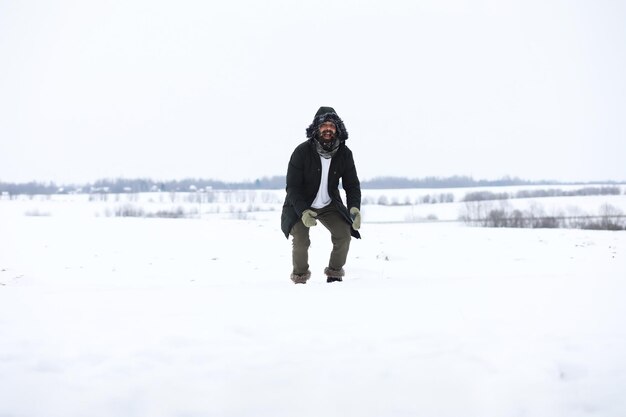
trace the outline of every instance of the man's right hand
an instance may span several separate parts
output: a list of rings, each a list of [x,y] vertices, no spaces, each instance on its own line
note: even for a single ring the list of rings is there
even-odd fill
[[[316,225],[318,221],[314,218],[317,216],[317,213],[309,209],[303,211],[302,217],[302,221],[306,227],[311,227]]]

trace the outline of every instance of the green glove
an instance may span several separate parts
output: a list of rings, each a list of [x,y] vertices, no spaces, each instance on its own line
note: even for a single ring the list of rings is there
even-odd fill
[[[357,207],[352,207],[350,210],[350,214],[353,221],[352,226],[354,230],[359,230],[361,223],[361,216],[360,211]]]
[[[314,226],[318,223],[317,222],[315,218],[317,215],[317,213],[309,209],[305,210],[302,215],[302,221],[306,227],[310,227]]]

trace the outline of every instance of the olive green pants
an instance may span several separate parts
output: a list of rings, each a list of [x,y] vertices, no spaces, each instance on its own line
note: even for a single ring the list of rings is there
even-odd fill
[[[321,209],[311,209],[317,213],[316,219],[330,231],[333,247],[330,256],[328,267],[334,270],[339,270],[345,265],[350,244],[351,238],[351,227],[336,208],[332,204]],[[309,270],[308,257],[308,251],[310,244],[309,229],[300,219],[293,227],[290,233],[293,237],[293,248],[292,252],[293,274],[304,274]]]

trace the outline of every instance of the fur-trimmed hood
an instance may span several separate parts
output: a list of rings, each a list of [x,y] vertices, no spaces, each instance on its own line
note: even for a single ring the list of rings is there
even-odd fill
[[[313,121],[306,130],[306,136],[310,139],[317,139],[320,125],[325,122],[330,121],[334,123],[337,129],[337,137],[340,142],[342,142],[348,139],[348,132],[341,118],[340,118],[332,107],[320,107],[315,116]]]

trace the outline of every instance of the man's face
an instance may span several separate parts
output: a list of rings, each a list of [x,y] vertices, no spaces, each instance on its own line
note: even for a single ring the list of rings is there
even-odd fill
[[[326,142],[329,142],[333,140],[335,136],[336,132],[336,127],[334,123],[330,122],[325,122],[320,125],[319,130],[321,139]]]

